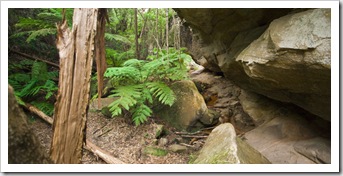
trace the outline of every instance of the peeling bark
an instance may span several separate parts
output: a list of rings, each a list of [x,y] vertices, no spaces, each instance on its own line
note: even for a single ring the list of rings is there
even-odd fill
[[[51,151],[51,157],[54,162],[59,164],[74,163],[80,163],[82,155],[82,147],[85,136],[86,117],[88,109],[91,73],[94,54],[94,39],[96,34],[97,26],[98,9],[83,9],[78,8],[74,10],[72,31],[68,27],[65,18],[57,27],[58,34],[57,39],[57,48],[59,49],[60,65],[59,86],[56,104],[55,105],[53,129],[54,132],[52,140]]]

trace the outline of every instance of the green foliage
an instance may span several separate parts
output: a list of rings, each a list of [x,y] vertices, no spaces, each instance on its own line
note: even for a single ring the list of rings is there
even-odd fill
[[[33,62],[32,65],[30,74],[22,73],[10,73],[8,78],[9,84],[13,87],[15,91],[15,95],[18,103],[24,105],[24,100],[35,106],[39,109],[46,113],[47,115],[51,115],[53,112],[53,103],[49,103],[48,101],[56,92],[58,88],[56,84],[53,80],[58,76],[58,72],[48,72],[48,69],[46,63],[40,62]],[[25,60],[16,64],[11,64],[11,68],[23,68],[27,63]],[[38,96],[42,96],[45,98],[42,100],[33,100]]]
[[[112,67],[107,69],[104,76],[110,79],[112,86],[116,88],[111,93],[110,97],[120,97],[109,105],[109,106],[112,117],[121,115],[124,109],[131,112],[133,121],[136,125],[143,124],[152,114],[151,106],[157,101],[165,105],[172,106],[176,99],[174,93],[168,85],[173,81],[187,79],[187,68],[186,68],[188,56],[181,51],[176,51],[171,49],[168,55],[163,49],[159,54],[160,58],[154,59],[157,56],[149,56],[150,60],[142,60],[132,59],[128,60],[122,64],[122,67]]]

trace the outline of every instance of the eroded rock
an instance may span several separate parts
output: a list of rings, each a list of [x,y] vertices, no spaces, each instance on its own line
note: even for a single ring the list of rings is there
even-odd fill
[[[260,152],[270,161],[277,164],[296,163],[301,164],[310,164],[327,161],[330,155],[325,140],[316,140],[317,144],[316,146],[312,145],[314,143],[306,140],[316,138],[322,134],[319,127],[315,124],[316,118],[314,115],[302,113],[299,108],[295,108],[289,105],[279,103],[274,100],[268,98],[251,92],[243,91],[242,90],[240,98],[241,103],[245,112],[250,115],[257,125],[257,128],[245,133],[246,142]],[[314,152],[321,149],[325,150],[322,152]],[[312,148],[306,152],[305,150]]]

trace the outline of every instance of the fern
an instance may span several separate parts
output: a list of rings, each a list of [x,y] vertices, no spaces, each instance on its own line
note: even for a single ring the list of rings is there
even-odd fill
[[[112,117],[116,116],[121,115],[122,111],[121,109],[123,108],[127,110],[130,110],[130,107],[136,105],[138,97],[139,99],[141,95],[140,89],[141,91],[141,85],[137,85],[133,86],[129,85],[131,86],[121,86],[111,92],[115,93],[109,96],[112,97],[120,97],[109,105],[110,109],[109,109],[112,114]]]
[[[23,73],[19,73],[9,74],[9,83],[14,89],[16,98],[19,104],[25,105],[24,100],[32,104],[47,114],[51,115],[53,111],[53,104],[48,102],[47,102],[56,92],[58,88],[56,83],[52,80],[58,76],[58,72],[56,71],[52,72],[48,72],[46,63],[40,62],[31,62],[32,65],[30,74]],[[22,68],[29,63],[25,62],[19,62],[16,66],[12,66],[12,68],[18,68],[16,69]],[[35,99],[43,95],[43,96],[46,101],[42,101],[35,100],[34,102],[30,100]]]
[[[116,34],[105,33],[105,39],[111,41],[115,40],[116,41],[123,42],[123,43],[131,45],[132,43],[130,40],[123,36]]]
[[[160,102],[166,105],[172,106],[175,101],[175,95],[173,91],[165,84],[162,82],[150,82],[152,83],[147,83],[147,87]]]
[[[134,113],[133,114],[133,121],[135,124],[137,126],[145,122],[146,120],[147,122],[147,117],[151,116],[152,112],[152,110],[146,105],[142,103],[140,103],[135,109]]]
[[[121,67],[117,67],[107,68],[104,76],[111,79],[115,88],[112,92],[111,97],[117,97],[119,98],[109,105],[109,109],[112,114],[112,117],[121,115],[124,109],[131,112],[133,121],[137,126],[143,123],[153,114],[151,107],[155,100],[165,105],[172,106],[176,99],[175,95],[171,88],[167,84],[167,82],[185,79],[187,78],[187,70],[186,66],[187,54],[181,55],[179,52],[171,50],[169,54],[164,50],[159,52],[160,57],[157,59],[152,59],[155,57],[149,57],[151,61],[144,60],[130,59],[124,62]]]

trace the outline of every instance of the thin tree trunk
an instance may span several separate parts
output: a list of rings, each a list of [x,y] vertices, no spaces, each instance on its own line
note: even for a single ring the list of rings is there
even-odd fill
[[[168,22],[169,24],[168,20],[169,22],[168,17],[168,10],[170,9],[166,8],[166,46],[167,54],[167,58],[170,58],[168,57],[169,51],[169,45],[168,41],[169,35],[169,30],[168,25],[169,27]]]
[[[137,19],[137,8],[135,8],[134,11],[134,20],[135,34],[135,38],[136,52],[136,56],[138,60],[139,58],[139,53],[138,38],[138,31],[137,22],[138,24]]]
[[[104,37],[105,33],[106,19],[108,20],[107,9],[99,9],[99,11],[97,23],[97,32],[95,38],[95,55],[97,70],[98,90],[98,107],[101,107],[101,101],[103,86],[104,74],[106,70],[107,66],[105,54],[105,41]]]
[[[91,73],[94,54],[94,38],[96,34],[98,9],[92,9],[88,8],[80,9],[76,8],[74,10],[72,31],[68,28],[66,20],[63,20],[61,24],[57,27],[58,34],[57,39],[57,48],[59,49],[60,61],[60,70],[58,94],[54,112],[53,135],[51,147],[51,157],[54,162],[59,164],[76,163],[80,163],[82,156],[82,147],[85,137],[85,131],[86,119],[88,108],[90,84]]]
[[[159,36],[158,25],[158,8],[156,8],[156,35],[157,33],[156,38],[157,48],[158,46],[157,51],[157,58],[155,59],[158,59],[159,55],[158,57],[159,53],[160,46],[159,43],[159,39],[158,34]]]

